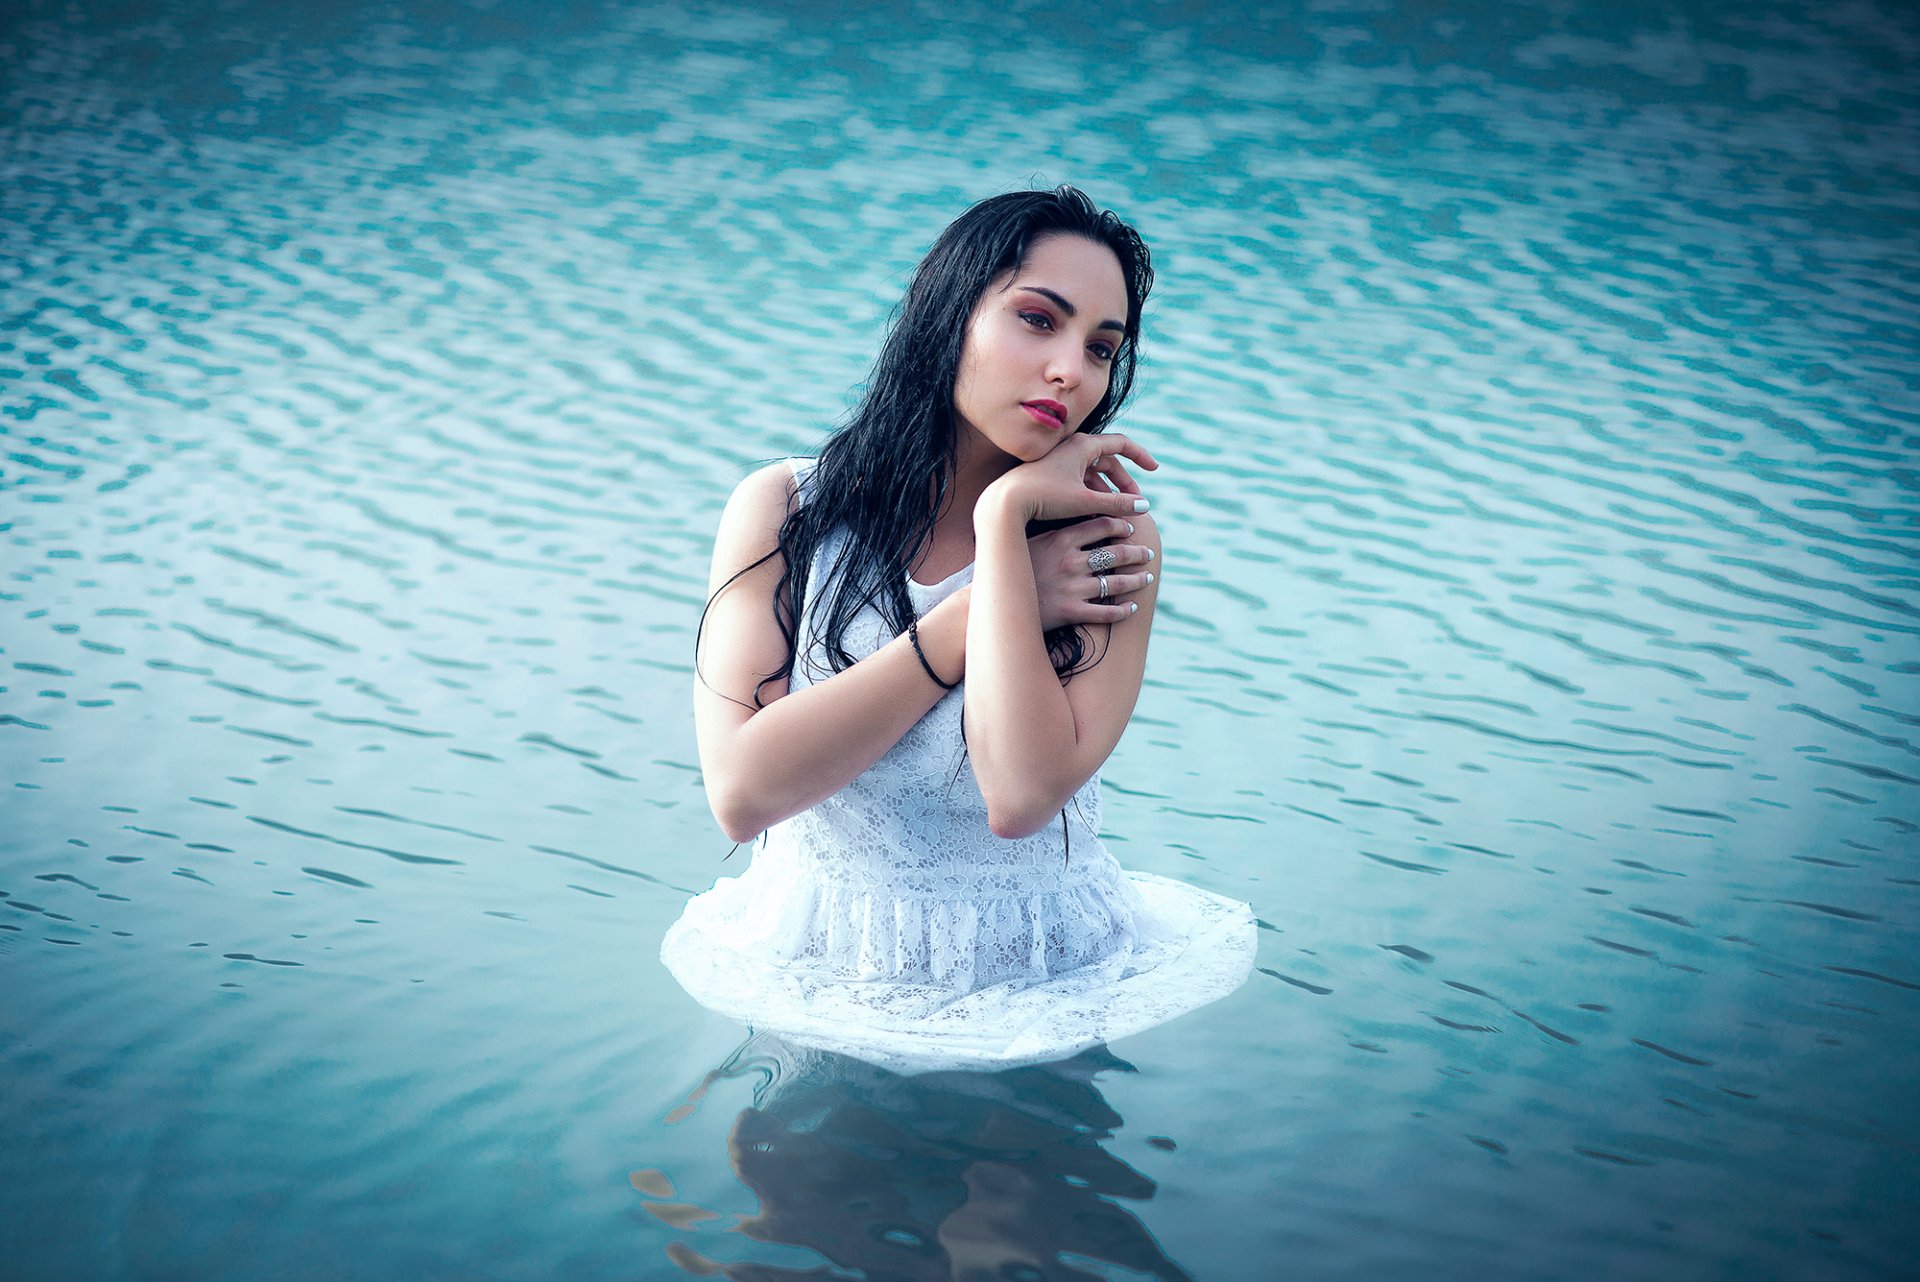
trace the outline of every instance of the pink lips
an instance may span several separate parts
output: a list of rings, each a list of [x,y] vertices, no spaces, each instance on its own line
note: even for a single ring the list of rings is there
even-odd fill
[[[1059,428],[1065,426],[1066,408],[1058,402],[1046,399],[1041,399],[1022,403],[1022,407],[1038,422],[1050,428]]]

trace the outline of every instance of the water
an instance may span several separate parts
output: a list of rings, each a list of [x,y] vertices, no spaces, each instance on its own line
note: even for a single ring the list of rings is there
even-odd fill
[[[963,1],[823,15],[805,6],[23,7],[0,32],[0,351],[4,833],[0,837],[0,1209],[11,1277],[224,1278],[734,1276],[1002,1277],[1893,1276],[1916,1249],[1920,708],[1917,24],[1897,5],[1518,5],[1454,11],[1347,4],[1087,12]],[[1162,267],[1130,427],[1159,453],[1166,587],[1139,717],[1107,771],[1109,841],[1121,861],[1252,901],[1264,924],[1258,972],[1228,1001],[1055,1070],[905,1081],[799,1061],[698,1010],[662,973],[653,950],[687,895],[732,867],[704,807],[685,703],[709,536],[730,485],[756,461],[812,449],[862,376],[908,267],[971,199],[1031,182],[1077,181],[1139,222]]]

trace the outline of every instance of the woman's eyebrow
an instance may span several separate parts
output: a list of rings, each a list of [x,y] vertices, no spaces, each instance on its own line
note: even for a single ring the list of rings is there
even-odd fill
[[[1060,307],[1067,317],[1072,318],[1077,314],[1077,308],[1064,297],[1052,289],[1042,286],[1029,285],[1020,287],[1050,300]],[[1096,330],[1109,329],[1114,330],[1124,335],[1127,330],[1122,322],[1111,319],[1105,319],[1096,326]]]

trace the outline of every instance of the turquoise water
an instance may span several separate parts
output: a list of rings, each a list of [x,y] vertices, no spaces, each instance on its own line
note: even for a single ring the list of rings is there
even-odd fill
[[[807,7],[528,5],[100,7],[30,3],[0,29],[0,574],[0,1076],[0,1208],[9,1278],[807,1277],[1892,1277],[1917,1248],[1920,774],[1920,26],[1895,4],[1141,7],[1101,12],[961,1],[822,15]],[[812,450],[861,378],[907,271],[941,224],[984,194],[1072,180],[1139,222],[1162,267],[1130,429],[1158,452],[1166,585],[1140,714],[1106,773],[1109,843],[1123,862],[1251,901],[1263,923],[1258,972],[1230,1000],[1054,1070],[904,1080],[796,1060],[691,1004],[654,956],[686,896],[733,867],[701,796],[686,694],[710,533],[729,487],[758,460]]]

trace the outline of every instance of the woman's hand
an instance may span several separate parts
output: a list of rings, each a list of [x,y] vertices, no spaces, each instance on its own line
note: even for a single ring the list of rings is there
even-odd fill
[[[1148,504],[1122,460],[1129,460],[1149,471],[1158,469],[1158,463],[1146,449],[1120,433],[1077,434],[1062,441],[1042,458],[1013,468],[989,486],[983,500],[996,493],[1013,501],[1027,521],[1103,516],[1127,517],[1147,510]]]
[[[1134,534],[1134,524],[1120,517],[1097,517],[1031,537],[1028,541],[1043,632],[1071,624],[1116,624],[1132,616],[1136,606],[1125,598],[1154,582],[1148,566],[1155,556],[1148,546],[1120,541]]]

